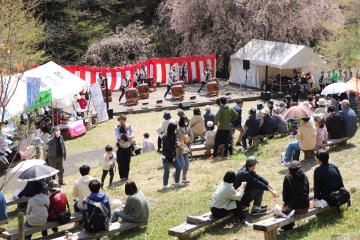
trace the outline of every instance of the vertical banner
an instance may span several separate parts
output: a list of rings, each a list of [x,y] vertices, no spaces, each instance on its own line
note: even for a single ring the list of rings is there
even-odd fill
[[[29,77],[27,77],[27,106],[29,107],[33,106],[38,97],[39,92],[40,90],[41,78]]]
[[[103,122],[108,120],[109,119],[106,106],[99,83],[97,83],[90,85],[90,88],[89,88],[93,103],[94,103],[94,107],[97,113],[98,122]]]

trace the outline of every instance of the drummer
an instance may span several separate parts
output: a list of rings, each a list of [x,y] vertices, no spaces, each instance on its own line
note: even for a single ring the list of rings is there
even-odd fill
[[[206,66],[203,73],[205,78],[206,79],[202,81],[201,84],[200,89],[199,87],[198,93],[200,93],[202,89],[210,79],[211,77],[211,70],[207,64]]]
[[[121,84],[120,91],[121,89],[121,94],[119,98],[119,105],[120,103],[122,98],[125,94],[125,93],[129,86],[130,82],[131,81],[128,73],[127,74],[126,72],[125,77],[122,82]]]
[[[171,88],[171,87],[177,80],[177,74],[175,65],[172,65],[171,70],[170,68],[169,76],[167,80],[167,89],[164,95],[164,98],[166,98],[167,94],[170,92]]]

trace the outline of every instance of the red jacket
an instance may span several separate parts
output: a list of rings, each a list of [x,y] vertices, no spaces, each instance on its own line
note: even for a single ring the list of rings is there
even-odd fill
[[[60,214],[65,212],[66,211],[67,203],[68,201],[65,193],[58,191],[54,193],[49,197],[50,201],[49,213],[48,220],[51,221],[57,221],[58,217]]]

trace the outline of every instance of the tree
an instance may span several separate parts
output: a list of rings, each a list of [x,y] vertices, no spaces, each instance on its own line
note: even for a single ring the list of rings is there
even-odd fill
[[[301,0],[281,0],[277,1],[259,0],[189,0],[185,1],[181,0],[166,0],[161,3],[158,12],[159,23],[168,22],[169,28],[182,38],[182,43],[173,49],[173,54],[179,51],[183,54],[203,54],[216,53],[223,56],[227,60],[229,55],[252,39],[259,39],[288,42],[310,46],[314,46],[321,38],[330,36],[330,32],[326,26],[336,24],[339,14],[337,6],[332,1],[322,0],[315,1]],[[165,42],[175,36],[164,36],[164,39],[158,39]],[[162,25],[157,26],[161,29]]]
[[[99,42],[90,45],[88,49],[82,59],[82,63],[90,65],[107,66],[113,66],[126,65],[130,63],[134,63],[148,58],[153,56],[153,51],[150,44],[151,40],[146,33],[139,22],[134,24],[131,24],[125,28],[121,28],[117,30],[117,33],[108,36],[103,39]]]

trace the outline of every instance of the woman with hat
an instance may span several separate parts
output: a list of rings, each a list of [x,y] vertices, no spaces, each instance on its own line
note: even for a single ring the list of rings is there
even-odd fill
[[[328,115],[327,108],[326,104],[327,106],[327,100],[325,98],[321,98],[317,101],[317,105],[319,106],[316,110],[315,108],[314,114],[323,114],[324,118],[325,118],[325,120]]]
[[[295,210],[295,214],[303,214],[307,212],[309,208],[309,182],[307,177],[301,169],[301,165],[299,161],[292,161],[289,165],[288,170],[289,170],[288,174],[284,177],[282,194],[283,200],[283,204],[282,211],[285,213],[289,213],[293,210]],[[284,230],[288,230],[292,228],[295,224],[290,224],[283,227]]]

